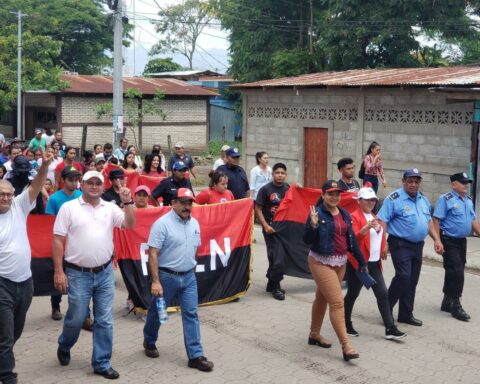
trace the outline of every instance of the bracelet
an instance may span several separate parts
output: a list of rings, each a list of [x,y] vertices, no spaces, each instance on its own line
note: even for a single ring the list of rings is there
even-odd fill
[[[133,205],[134,203],[134,201],[132,200],[129,202],[123,203],[124,206],[129,205]]]

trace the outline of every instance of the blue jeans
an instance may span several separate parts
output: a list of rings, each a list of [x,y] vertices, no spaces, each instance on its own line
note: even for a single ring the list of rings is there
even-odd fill
[[[93,299],[94,326],[93,327],[93,342],[92,365],[94,370],[103,371],[111,367],[110,361],[112,353],[113,335],[113,305],[115,289],[115,283],[113,271],[113,263],[111,263],[102,271],[97,273],[93,273],[78,271],[67,267],[65,270],[68,280],[68,309],[64,320],[63,331],[58,340],[59,348],[63,351],[69,351],[74,345],[78,339],[80,332],[90,300]]]
[[[194,270],[184,275],[174,275],[163,271],[159,271],[160,282],[163,288],[164,298],[168,306],[174,298],[178,298],[181,309],[185,348],[189,359],[194,359],[203,355],[203,350],[200,339],[200,328],[198,316],[198,298],[197,283]],[[160,326],[159,318],[156,306],[156,297],[152,297],[149,309],[148,308],[146,323],[144,327],[144,339],[147,344],[155,344],[157,340]]]

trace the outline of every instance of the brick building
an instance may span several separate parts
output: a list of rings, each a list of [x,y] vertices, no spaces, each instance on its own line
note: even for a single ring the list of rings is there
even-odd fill
[[[335,164],[342,157],[351,157],[356,161],[357,169],[370,143],[377,140],[382,146],[382,156],[388,185],[386,191],[380,189],[380,195],[384,195],[401,185],[402,171],[409,167],[419,167],[424,174],[423,191],[432,201],[449,188],[449,174],[469,170],[475,179],[473,195],[479,190],[477,173],[478,147],[478,124],[473,122],[475,100],[480,100],[480,72],[480,67],[449,67],[443,68],[392,69],[388,70],[358,70],[311,74],[288,78],[268,80],[232,86],[242,91],[244,107],[243,136],[244,160],[247,170],[254,166],[254,154],[261,150],[268,151],[272,162],[284,161],[289,169],[289,179],[310,186],[319,187],[326,178],[340,178]]]
[[[62,80],[69,82],[69,87],[58,93],[52,93],[44,91],[24,92],[24,137],[28,138],[33,137],[33,130],[38,127],[49,128],[53,130],[62,129],[67,144],[79,147],[81,143],[83,126],[87,125],[86,147],[90,149],[94,143],[112,142],[112,116],[97,117],[97,106],[112,101],[112,93],[113,85],[111,77],[101,76],[73,75],[62,75]],[[124,92],[131,87],[143,93],[144,98],[140,103],[151,103],[155,93],[159,90],[166,94],[160,106],[166,116],[165,121],[158,115],[146,116],[141,126],[135,132],[137,146],[149,149],[155,142],[167,147],[167,136],[171,134],[172,142],[182,141],[191,149],[205,149],[208,142],[208,98],[217,94],[177,79],[124,78],[123,85]],[[135,145],[134,134],[130,128],[124,111],[125,135],[131,143]],[[0,127],[7,137],[13,137],[15,133],[15,122]]]

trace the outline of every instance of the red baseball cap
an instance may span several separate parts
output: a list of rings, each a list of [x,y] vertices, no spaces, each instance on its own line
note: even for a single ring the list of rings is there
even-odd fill
[[[177,192],[177,199],[190,199],[194,201],[195,201],[195,198],[193,192],[188,188],[179,188]]]

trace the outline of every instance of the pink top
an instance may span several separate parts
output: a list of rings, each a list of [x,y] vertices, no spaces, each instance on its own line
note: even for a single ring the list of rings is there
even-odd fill
[[[383,166],[380,160],[374,161],[374,156],[371,154],[365,156],[363,162],[365,169],[365,174],[372,176],[376,176],[379,177],[383,184],[384,182],[385,184],[385,178]]]

